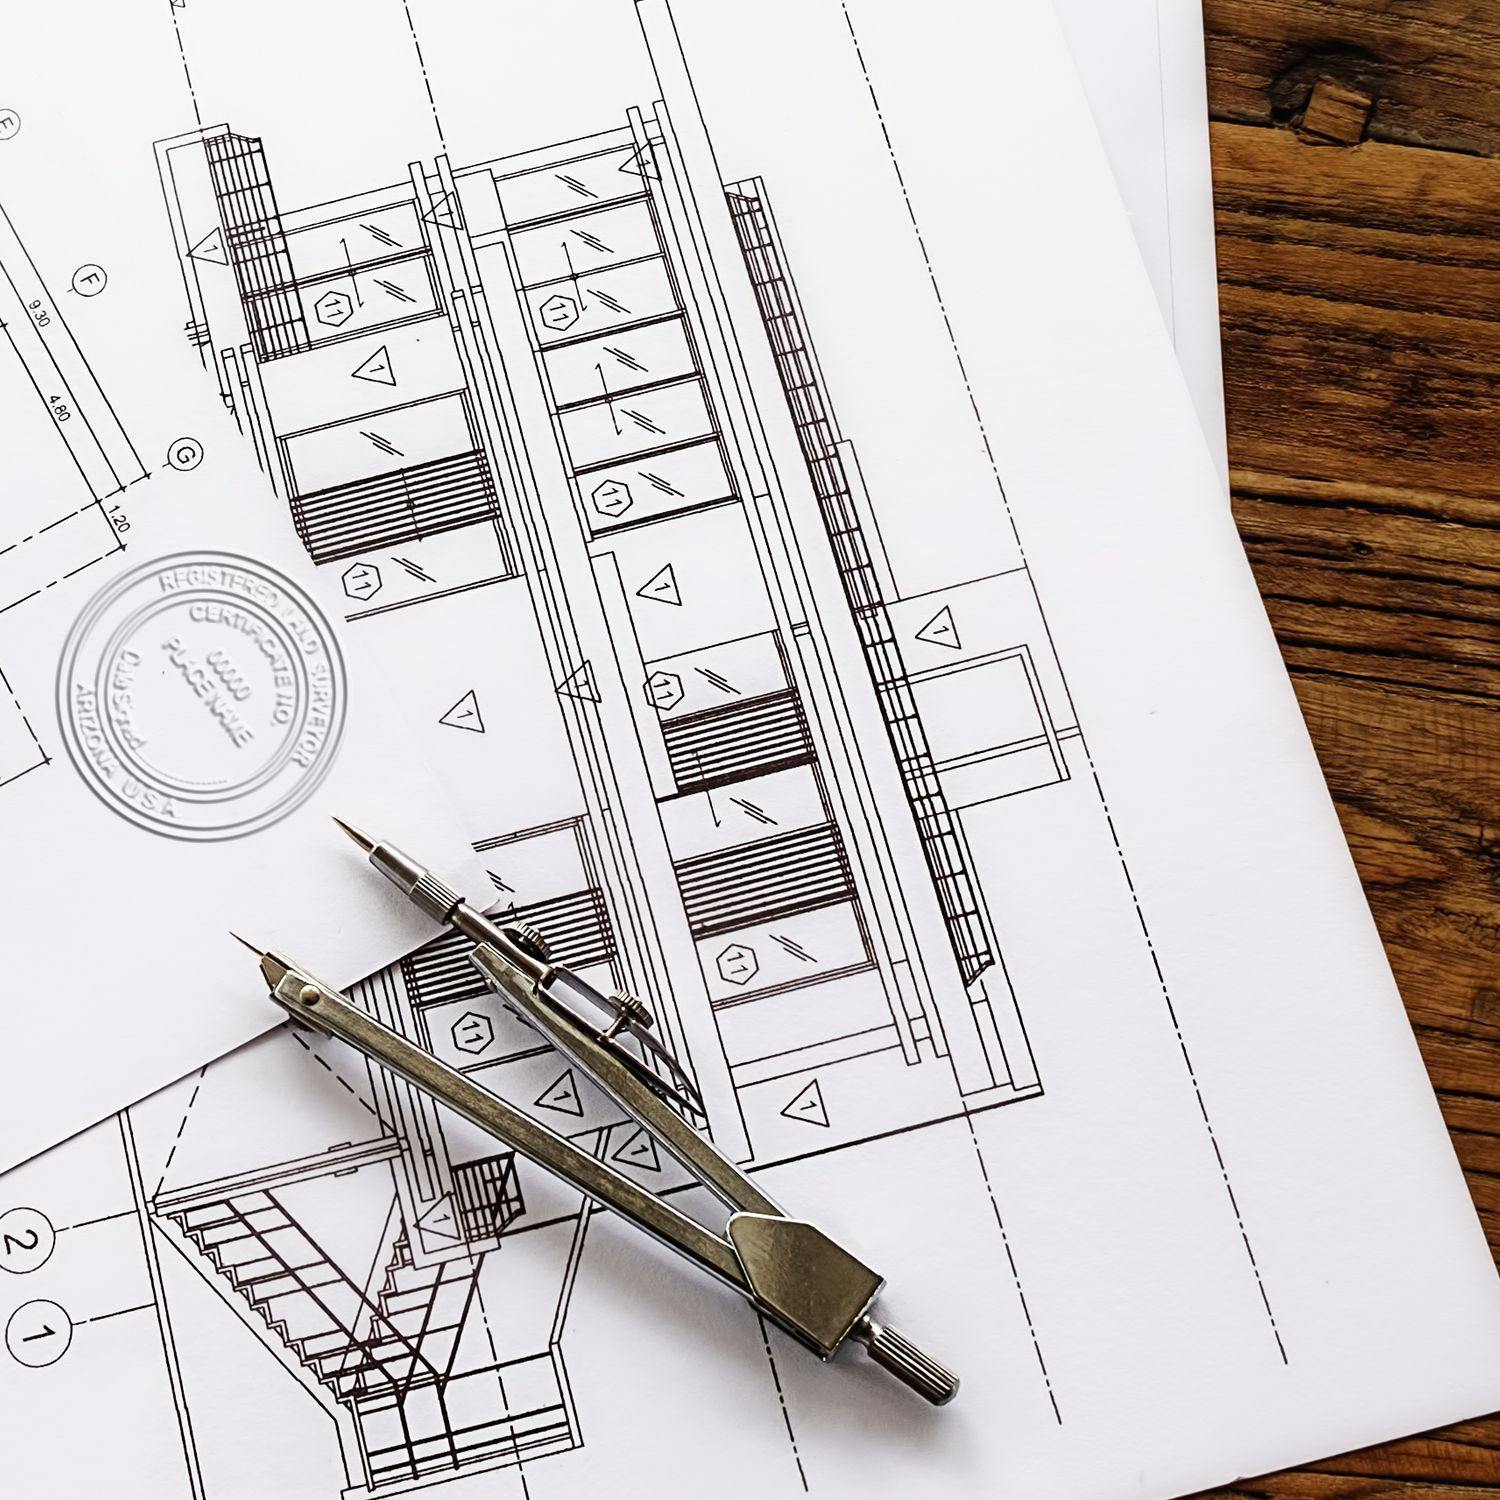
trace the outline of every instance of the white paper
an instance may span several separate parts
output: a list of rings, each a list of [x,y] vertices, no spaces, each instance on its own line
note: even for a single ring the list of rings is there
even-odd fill
[[[475,868],[448,799],[413,754],[391,708],[378,661],[347,637],[237,431],[181,332],[183,301],[149,152],[108,161],[104,133],[80,156],[68,149],[77,120],[67,83],[32,76],[19,130],[0,146],[0,512],[0,923],[4,1038],[0,1045],[0,1167],[48,1147],[275,1024],[247,955],[227,935],[231,926],[349,980],[403,951],[431,929],[357,858],[329,821],[331,811],[406,838],[458,872]]]
[[[910,9],[881,0],[647,4],[306,6],[261,1],[130,18],[107,51],[136,81],[181,44],[206,132],[226,120],[269,181],[310,298],[410,287],[429,274],[444,314],[250,361],[245,443],[295,444],[320,402],[437,442],[447,417],[408,414],[462,392],[506,477],[499,537],[475,524],[421,553],[426,582],[376,548],[351,560],[351,634],[371,644],[417,744],[456,790],[498,900],[536,921],[591,979],[640,991],[704,1091],[716,1143],[889,1278],[880,1311],[963,1375],[958,1401],[934,1413],[854,1353],[825,1369],[714,1283],[338,1047],[285,1031],[235,1053],[3,1180],[5,1464],[18,1491],[228,1500],[429,1490],[451,1497],[672,1493],[1166,1497],[1474,1414],[1500,1396],[1500,1287],[1437,1108],[1059,32],[1040,0]],[[356,987],[360,1003],[654,1188],[682,1187],[659,1151],[477,986],[457,944],[440,944]],[[222,276],[188,267],[207,310],[206,383],[243,344]],[[186,115],[167,210],[211,233],[193,186],[192,100],[163,78],[161,110]],[[362,71],[330,64],[357,22]],[[319,244],[349,256],[343,272],[306,269]]]
[[[1130,220],[1210,447],[1227,480],[1227,456],[1201,0],[1053,0]]]

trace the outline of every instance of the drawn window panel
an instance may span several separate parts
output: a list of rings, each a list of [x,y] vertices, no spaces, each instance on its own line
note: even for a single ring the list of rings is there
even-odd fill
[[[713,1007],[735,1004],[764,993],[815,982],[867,966],[869,960],[864,935],[853,903],[845,901],[786,915],[774,915],[701,937],[696,945]]]
[[[1065,779],[1066,772],[1056,752],[1055,739],[1046,720],[1025,652],[1017,651],[988,661],[915,681],[913,690],[943,790],[954,807],[966,807]]]
[[[596,536],[659,516],[734,498],[735,492],[718,442],[710,441],[595,471],[580,486],[587,524]]]
[[[786,672],[775,634],[770,632],[646,662],[653,683],[659,683],[662,689],[651,697],[663,722],[686,718],[729,703],[789,694]]]
[[[679,303],[663,260],[655,258],[584,276],[570,278],[529,289],[525,294],[538,343],[545,346],[666,315],[677,310]]]
[[[369,211],[331,221],[287,230],[286,245],[296,278],[304,280],[425,250],[426,242],[414,203],[404,201],[392,204],[372,206]]]
[[[475,447],[464,401],[457,394],[356,418],[303,433],[286,440],[285,448],[299,495],[325,490],[357,480],[471,451]]]
[[[660,245],[648,204],[640,201],[603,209],[586,217],[515,233],[511,240],[523,288],[585,275],[660,254]]]
[[[284,436],[391,406],[397,400],[410,402],[463,389],[466,379],[447,320],[433,317],[352,341],[323,346],[292,357],[267,362],[260,371],[267,407],[274,429]]]
[[[807,828],[783,832],[678,862],[674,868],[690,928],[698,938],[739,929],[751,921],[768,923],[806,912],[848,903],[853,895],[849,869],[841,839],[835,829],[826,823]],[[814,962],[812,954],[803,961]]]
[[[497,190],[507,222],[514,228],[538,220],[571,215],[621,199],[644,196],[645,186],[636,145],[631,141],[599,153],[508,176],[497,176]]]
[[[574,470],[588,469],[616,462],[626,457],[674,447],[715,435],[716,429],[701,382],[695,378],[659,388],[611,398],[561,413],[561,428]]]
[[[716,1006],[716,1019],[727,1058],[739,1084],[780,1076],[806,1065],[805,1050],[838,1042],[847,1043],[851,1052],[890,1044],[892,1030],[889,998],[878,975],[872,971],[849,975],[811,991],[801,990],[762,997],[752,1006]]]
[[[615,538],[613,545],[642,657],[648,660],[763,633],[776,625],[745,511],[736,505],[697,512],[658,527],[638,529]]]
[[[660,384],[692,374],[696,366],[682,319],[671,319],[548,350],[544,358],[556,405],[562,407]]]
[[[483,841],[477,845],[484,867],[495,884],[498,902],[506,906],[528,906],[585,888],[590,884],[578,824],[566,823],[539,830],[529,830],[502,838]]]
[[[828,820],[828,810],[816,775],[810,766],[803,765],[744,780],[731,786],[669,798],[661,803],[662,820],[673,861],[682,861],[744,843],[822,824]]]
[[[437,304],[426,255],[404,261],[339,275],[297,286],[297,291],[309,336],[314,344],[433,313]]]

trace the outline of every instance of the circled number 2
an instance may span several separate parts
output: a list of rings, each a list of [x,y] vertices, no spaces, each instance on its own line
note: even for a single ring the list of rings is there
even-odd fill
[[[13,1274],[25,1274],[35,1271],[47,1262],[55,1248],[56,1235],[53,1225],[46,1215],[37,1209],[25,1206],[12,1208],[0,1214],[0,1269]]]

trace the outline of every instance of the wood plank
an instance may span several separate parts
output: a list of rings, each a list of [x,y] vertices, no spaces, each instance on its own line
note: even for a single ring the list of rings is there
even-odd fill
[[[1220,1500],[1368,1500],[1383,1496],[1393,1500],[1424,1500],[1428,1497],[1470,1500],[1489,1494],[1500,1446],[1500,1417],[1459,1424],[1438,1435],[1421,1435],[1383,1444],[1278,1475],[1243,1480],[1231,1487],[1212,1492]]]
[[[1500,1256],[1500,462],[1500,162],[1500,7],[1475,0],[1205,0],[1228,414],[1236,516],[1490,1245]],[[1500,1495],[1500,1416],[1215,1491],[1226,1500],[1473,1500]]]
[[[1384,498],[1403,490],[1500,500],[1500,474],[1493,457],[1500,422],[1500,162],[1424,152],[1370,142],[1348,149],[1309,147],[1287,132],[1218,123],[1213,127],[1227,408],[1233,465],[1260,474],[1357,485],[1374,481]],[[1500,523],[1492,510],[1483,524]]]
[[[1298,138],[1304,142],[1348,146],[1356,144],[1364,138],[1373,102],[1369,95],[1324,73],[1314,84],[1296,131]]]
[[[1387,1477],[1345,1476],[1303,1471],[1292,1471],[1260,1479],[1244,1481],[1232,1488],[1212,1492],[1214,1500],[1477,1500],[1494,1493],[1489,1487],[1479,1488],[1445,1482],[1412,1482]]]
[[[1317,77],[1327,74],[1375,100],[1368,129],[1374,139],[1451,151],[1493,153],[1500,149],[1500,89],[1496,88],[1500,50],[1500,10],[1485,0],[1206,0],[1205,11],[1211,111],[1217,118],[1265,125],[1298,122]]]

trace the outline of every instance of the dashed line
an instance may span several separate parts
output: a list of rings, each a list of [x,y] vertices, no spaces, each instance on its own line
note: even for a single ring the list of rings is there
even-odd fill
[[[67,516],[62,517],[42,528],[36,535],[40,536],[56,528],[80,513],[80,511],[77,511]],[[84,508],[92,508],[91,506]]]
[[[958,341],[891,137],[845,0],[840,0],[845,22],[926,269],[998,492],[1023,565],[1030,567],[988,432],[959,347]],[[1289,1361],[1244,1221],[1172,1001],[1104,794],[1100,778],[1081,732],[1079,736],[1137,915],[1198,1104],[1267,1317],[1284,1365]]]
[[[192,1093],[180,1119],[178,1128],[154,1191],[151,1196],[154,1200],[161,1192],[185,1129],[188,1118],[198,1098],[206,1072],[207,1064],[198,1071]]]
[[[1283,1365],[1290,1363],[1224,1158],[1165,978],[1103,789],[1096,767],[1085,742],[1080,741],[1083,747],[1138,921],[1168,1014],[1241,1238]]]
[[[131,1313],[152,1310],[157,1306],[153,1301],[148,1303],[120,1309],[107,1313],[79,1320],[78,1326],[96,1323]]]
[[[431,82],[410,8],[409,0],[402,0],[403,7],[419,65],[439,143],[444,153],[448,150],[440,121]]]
[[[124,550],[124,545],[120,544],[106,552],[71,570],[63,575],[59,582],[74,578],[87,569],[102,561],[106,558]]]
[[[384,1127],[385,1123],[377,1112],[350,1083],[329,1064],[321,1055],[310,1046],[298,1032],[289,1025],[286,1028],[289,1035],[353,1098]]]
[[[41,754],[44,764],[50,762],[32,725],[2,668],[0,668],[0,684],[5,690],[16,712],[39,754]]]
[[[485,1253],[480,1253],[476,1259],[471,1256],[471,1264],[475,1278],[474,1299],[478,1306],[485,1337],[489,1348],[501,1401],[508,1415],[511,1409],[502,1371],[502,1365],[490,1324],[482,1290],[478,1280],[485,1260]],[[517,1441],[514,1445],[514,1458],[524,1500],[529,1500],[530,1494],[524,1459],[520,1450],[520,1446]],[[586,1202],[582,1211],[586,1216],[590,1209]],[[497,1250],[504,1245],[503,1236],[497,1243]]]
[[[0,668],[0,687],[4,688],[14,710],[32,743],[39,760],[10,775],[0,776],[0,788],[9,785],[36,770],[51,764],[51,758],[47,753],[2,668]]]
[[[770,1343],[765,1318],[757,1311],[757,1317],[762,1335],[764,1348],[797,1470],[804,1493],[810,1493],[809,1485],[801,1458],[779,1374]]]
[[[889,131],[846,4],[840,2],[847,27],[914,233],[983,445],[1021,560],[1026,563],[1026,555],[1004,487],[986,425],[978,404],[939,283]]]
[[[109,557],[119,554],[125,550],[124,544],[118,542],[114,547],[61,575],[35,588],[28,593],[0,607],[0,614],[5,613],[57,586],[72,579],[82,572]]]
[[[84,1228],[122,1218],[135,1218],[135,1210],[132,1208],[57,1227],[54,1234],[60,1235],[69,1231]]]
[[[964,1117],[975,1152],[982,1179],[1002,1241],[1020,1305],[1056,1422],[1061,1426],[1063,1421],[1021,1280],[1017,1265],[971,1116],[966,1111]]]
[[[174,32],[185,79],[190,95],[196,125],[201,129],[204,123],[189,66],[184,42],[181,31],[176,0],[167,0],[171,5]]]
[[[84,511],[92,509],[97,505],[97,501],[90,501],[73,512],[67,514],[40,528],[35,532],[22,537],[0,549],[1,557],[30,541],[81,515]]]

